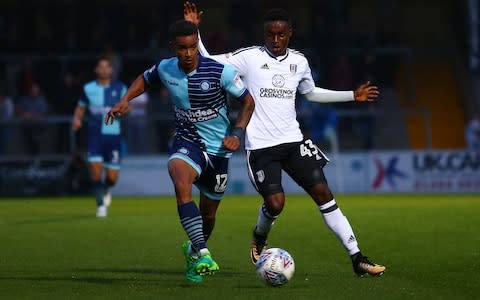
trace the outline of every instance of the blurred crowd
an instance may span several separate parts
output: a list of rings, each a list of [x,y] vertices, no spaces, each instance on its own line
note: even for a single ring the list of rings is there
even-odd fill
[[[22,135],[22,141],[7,149],[14,133],[4,122],[0,126],[0,153],[22,152],[33,155],[46,152],[65,153],[72,149],[71,135],[68,122],[63,122],[53,130],[35,121],[48,116],[68,116],[72,114],[82,85],[93,78],[93,60],[101,53],[111,58],[116,72],[115,77],[128,84],[141,72],[156,61],[169,55],[166,33],[169,23],[182,16],[182,1],[100,1],[93,3],[71,0],[66,2],[54,1],[13,1],[0,4],[0,92],[0,120],[15,118],[30,121],[14,128]],[[211,53],[227,52],[244,46],[263,43],[261,21],[264,12],[270,7],[279,6],[289,9],[293,17],[294,34],[290,47],[303,51],[309,59],[318,86],[338,90],[351,90],[368,79],[380,86],[392,85],[392,71],[396,61],[390,57],[376,55],[374,48],[397,45],[396,35],[392,28],[379,22],[390,17],[393,7],[379,3],[374,10],[356,20],[363,26],[354,26],[349,1],[300,1],[304,6],[295,5],[290,1],[257,1],[204,2],[198,3],[205,12],[202,36]],[[136,107],[125,121],[126,151],[137,153],[167,151],[172,127],[166,116],[171,112],[166,90],[155,90],[137,100]],[[327,139],[340,127],[362,138],[361,147],[367,150],[373,148],[374,117],[367,114],[341,121],[336,114],[337,108],[350,109],[352,104],[331,105],[327,106],[299,101],[301,124],[307,135],[320,142]],[[375,111],[375,103],[360,106],[364,111]],[[377,22],[369,22],[374,15]]]

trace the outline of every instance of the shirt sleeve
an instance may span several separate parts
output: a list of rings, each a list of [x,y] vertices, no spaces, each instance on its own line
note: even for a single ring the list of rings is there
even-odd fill
[[[161,83],[161,80],[159,71],[159,67],[160,63],[157,63],[149,69],[145,71],[143,75],[146,83],[151,86],[151,85],[155,85]]]
[[[85,90],[86,89],[82,88],[81,92],[77,105],[80,107],[84,108],[88,106],[88,98],[86,97]]]
[[[236,97],[237,99],[242,100],[246,96],[248,92],[244,84],[237,71],[233,67],[229,65],[225,65],[221,77],[221,86],[229,93]]]
[[[312,92],[315,88],[315,83],[312,76],[310,67],[309,66],[307,61],[306,66],[304,72],[299,84],[298,88],[298,92],[301,94],[306,94]]]
[[[127,90],[127,86],[123,84],[121,89],[120,96],[121,97],[122,97],[126,94]]]

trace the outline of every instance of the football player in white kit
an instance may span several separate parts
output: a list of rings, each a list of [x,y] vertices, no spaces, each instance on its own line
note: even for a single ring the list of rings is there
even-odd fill
[[[264,17],[264,45],[243,48],[231,53],[211,56],[200,41],[199,46],[201,54],[212,58],[220,62],[233,65],[240,75],[255,101],[255,109],[246,130],[245,143],[249,176],[256,189],[262,196],[264,201],[258,212],[258,220],[253,232],[253,239],[250,251],[251,260],[255,264],[261,253],[266,247],[268,234],[284,206],[285,196],[281,183],[281,171],[283,170],[310,195],[317,205],[328,228],[335,234],[351,257],[354,272],[360,276],[365,274],[380,275],[384,273],[385,266],[374,263],[361,253],[354,233],[347,219],[338,206],[329,188],[322,169],[329,160],[312,141],[304,138],[296,118],[295,99],[297,91],[310,101],[320,102],[372,101],[379,96],[378,88],[367,82],[353,91],[334,91],[320,88],[315,86],[307,59],[298,51],[288,48],[289,39],[292,35],[292,27],[289,13],[282,9],[271,9]],[[198,27],[203,12],[199,12],[194,3],[184,2],[184,18],[195,23]]]

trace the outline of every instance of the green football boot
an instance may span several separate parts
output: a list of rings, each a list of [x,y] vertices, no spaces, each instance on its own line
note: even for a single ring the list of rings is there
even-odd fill
[[[189,250],[191,242],[188,240],[183,243],[182,246],[183,253],[185,258],[187,271],[186,272],[186,279],[191,282],[198,283],[202,283],[204,279],[204,277],[198,273],[197,274],[196,265],[198,259],[196,259],[190,255]]]
[[[195,269],[197,274],[204,275],[212,275],[217,271],[219,270],[219,266],[212,258],[210,254],[211,253],[207,253],[202,255],[196,260],[195,265]]]

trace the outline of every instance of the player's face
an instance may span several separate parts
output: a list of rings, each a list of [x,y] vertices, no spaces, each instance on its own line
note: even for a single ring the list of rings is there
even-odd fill
[[[267,48],[273,55],[277,56],[284,55],[288,46],[289,40],[292,35],[292,30],[288,23],[284,21],[271,21],[264,24],[264,32],[265,44]]]
[[[179,60],[180,66],[186,73],[190,73],[191,71],[195,70],[198,64],[198,38],[197,34],[193,34],[188,36],[182,36],[176,37],[172,44],[172,48],[174,52]]]
[[[113,68],[111,64],[108,60],[103,59],[98,62],[96,67],[95,69],[95,73],[98,79],[101,80],[107,80],[111,79],[113,72]]]

